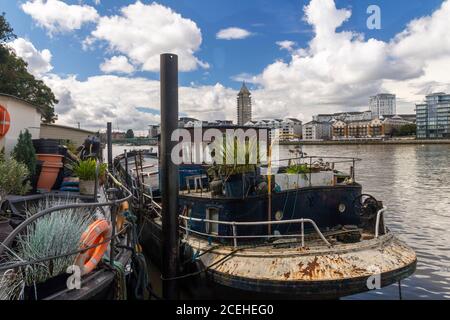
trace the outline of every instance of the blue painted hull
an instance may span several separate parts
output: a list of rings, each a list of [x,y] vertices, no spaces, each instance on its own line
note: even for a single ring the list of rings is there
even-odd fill
[[[324,230],[333,228],[338,225],[360,225],[360,218],[354,209],[354,199],[361,194],[361,186],[357,184],[347,186],[313,187],[286,191],[272,194],[272,202],[271,221],[286,220],[305,218],[314,220],[320,229]],[[253,196],[245,198],[203,198],[186,195],[180,195],[179,199],[180,207],[180,215],[186,206],[191,210],[190,217],[205,219],[207,209],[216,208],[219,213],[219,220],[240,222],[249,221],[268,221],[268,195]],[[237,235],[260,235],[267,234],[268,225],[260,225],[256,226],[237,226]],[[275,230],[281,234],[300,233],[299,224],[281,224],[272,226],[272,234]],[[199,232],[206,233],[206,223],[189,220],[191,229]],[[232,228],[228,225],[219,225],[219,236],[232,236]],[[345,211],[341,213],[338,209],[341,204],[345,205]]]

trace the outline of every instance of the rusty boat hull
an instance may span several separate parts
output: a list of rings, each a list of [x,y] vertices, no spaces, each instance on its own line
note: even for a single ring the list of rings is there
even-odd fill
[[[199,253],[202,266],[211,266],[207,271],[209,280],[224,286],[244,291],[255,292],[269,296],[274,296],[307,299],[334,299],[371,290],[390,285],[410,276],[414,273],[417,260],[415,252],[390,233],[360,243],[335,245],[331,248],[315,247],[308,247],[304,248],[293,246],[289,248],[264,247],[239,250],[233,254],[234,248],[222,248],[212,251],[208,244],[200,245],[198,239],[188,241],[190,246]]]
[[[376,238],[372,236],[360,242],[348,244],[335,243],[330,247],[326,247],[319,241],[313,241],[303,249],[297,241],[252,246],[223,246],[194,235],[183,239],[184,262],[191,261],[182,265],[188,268],[184,273],[200,273],[195,277],[188,278],[182,283],[189,297],[196,299],[210,299],[214,297],[224,299],[246,299],[250,298],[271,299],[335,299],[376,289],[378,284],[381,288],[394,284],[412,275],[415,271],[417,259],[415,251],[389,232]],[[145,222],[143,233],[146,252],[159,267],[161,254],[161,226],[159,218]],[[369,287],[367,283],[372,283],[374,287]],[[375,281],[379,275],[379,284]]]

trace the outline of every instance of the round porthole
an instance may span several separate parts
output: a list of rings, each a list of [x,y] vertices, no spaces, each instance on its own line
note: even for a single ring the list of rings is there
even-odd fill
[[[278,221],[282,220],[283,216],[283,212],[281,211],[277,211],[275,214],[275,219]]]
[[[341,203],[340,203],[338,207],[338,209],[340,213],[344,213],[346,209],[346,208],[345,204]]]

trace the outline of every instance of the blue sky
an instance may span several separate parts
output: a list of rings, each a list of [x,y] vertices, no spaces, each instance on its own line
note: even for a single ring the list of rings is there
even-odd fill
[[[212,1],[208,0],[178,1],[157,1],[173,9],[184,17],[192,19],[202,31],[203,41],[198,56],[212,65],[207,75],[204,70],[182,73],[180,77],[180,84],[188,85],[192,82],[203,84],[213,84],[217,82],[236,89],[240,86],[239,82],[232,80],[233,76],[242,73],[256,74],[261,72],[267,64],[277,59],[287,58],[288,54],[279,50],[276,41],[289,40],[297,42],[302,48],[312,37],[312,28],[302,20],[302,7],[310,1],[286,0],[277,1],[269,0],[234,0]],[[78,74],[80,80],[101,73],[99,66],[105,56],[104,50],[99,49],[87,52],[82,49],[81,42],[95,26],[87,24],[80,32],[49,37],[45,30],[35,25],[31,17],[23,12],[20,8],[22,1],[0,0],[1,10],[5,12],[17,35],[31,39],[37,48],[49,48],[53,55],[52,63],[54,72],[61,74]],[[403,29],[408,22],[414,18],[429,14],[441,4],[442,0],[363,0],[336,1],[336,6],[352,8],[353,14],[349,21],[344,24],[345,29],[363,32],[368,36],[383,40],[388,40]],[[216,39],[216,34],[219,30],[231,26],[236,26],[252,31],[254,35],[244,40],[228,41]],[[367,7],[372,4],[378,4],[382,10],[382,30],[370,30],[366,28]],[[104,1],[95,7],[101,15],[118,14],[121,7],[134,3],[135,1],[112,0]],[[156,80],[159,74],[143,72],[143,76]],[[80,1],[64,1],[69,4],[78,4]],[[85,0],[85,4],[94,5],[93,1]],[[147,4],[153,1],[142,1]]]
[[[295,77],[291,78],[275,77],[271,80],[267,80],[271,73],[264,74],[267,68],[280,60],[289,65],[293,60],[294,50],[302,49],[309,50],[310,41],[315,38],[314,25],[306,21],[303,9],[311,1],[287,0],[280,1],[258,0],[237,1],[233,0],[214,1],[208,0],[180,1],[157,1],[157,3],[180,15],[184,21],[192,21],[201,33],[201,43],[195,47],[191,56],[200,61],[198,65],[180,73],[180,85],[186,87],[189,92],[198,87],[204,88],[197,94],[206,95],[208,86],[214,94],[210,101],[220,101],[218,108],[223,108],[223,112],[214,112],[211,117],[233,117],[233,105],[224,108],[225,103],[233,103],[234,98],[229,97],[229,93],[240,88],[240,82],[235,80],[237,75],[244,74],[261,78],[248,85],[255,91],[253,99],[258,99],[257,92],[261,90],[260,100],[271,105],[271,111],[275,112],[278,96],[269,101],[267,97],[277,87],[272,81],[296,81]],[[39,75],[44,78],[54,77],[47,82],[57,89],[59,95],[68,90],[72,105],[60,106],[61,120],[66,122],[77,121],[74,117],[66,117],[70,108],[80,108],[74,87],[68,87],[68,75],[76,75],[77,89],[90,78],[108,75],[121,78],[117,81],[140,78],[157,81],[159,77],[158,71],[142,67],[142,62],[131,53],[111,47],[114,40],[99,36],[94,45],[83,49],[83,43],[98,27],[101,17],[122,16],[121,10],[137,1],[100,0],[98,4],[96,0],[63,0],[67,5],[92,7],[98,17],[82,23],[80,27],[69,31],[51,30],[40,21],[38,15],[26,11],[22,5],[35,2],[46,2],[42,0],[0,0],[0,7],[13,27],[17,35],[33,44],[37,51],[48,50],[51,54],[51,70]],[[387,45],[415,19],[430,16],[442,6],[443,0],[357,0],[334,0],[335,9],[330,9],[330,15],[336,15],[341,10],[348,10],[352,15],[337,26],[335,33],[352,32],[363,36],[365,41],[372,38]],[[375,94],[377,90],[392,89],[392,82],[386,88],[386,75],[369,81],[383,81],[370,89],[366,88],[353,96],[348,96],[349,102],[334,98],[324,99],[316,110],[323,112],[329,106],[330,112],[342,109],[364,109],[365,94]],[[99,66],[112,56],[124,56],[134,65],[133,72],[105,72]],[[366,25],[368,5],[377,4],[381,9],[381,30],[369,30]],[[250,36],[240,39],[223,40],[216,37],[220,30],[230,27],[242,28],[249,32]],[[158,109],[157,102],[144,104],[131,101],[128,107],[149,115],[148,121],[157,121],[157,114],[141,108]],[[308,120],[313,111],[300,108],[297,113],[294,109],[295,101],[283,104],[286,116],[295,116]],[[404,100],[403,110],[410,112],[413,107],[413,99],[409,96],[399,94],[400,106]],[[295,41],[293,50],[281,50],[278,41]],[[295,100],[296,93],[285,83],[286,94]],[[184,111],[188,115],[197,106],[191,106]],[[143,5],[150,6],[153,2],[144,0]],[[66,85],[64,90],[59,86],[63,81]],[[84,105],[82,112],[88,114]],[[404,75],[408,80],[415,78]],[[222,88],[213,87],[218,83]],[[88,126],[98,125],[91,122]],[[195,36],[195,32],[186,34]],[[116,113],[110,116],[120,116]],[[261,110],[266,108],[260,105]]]

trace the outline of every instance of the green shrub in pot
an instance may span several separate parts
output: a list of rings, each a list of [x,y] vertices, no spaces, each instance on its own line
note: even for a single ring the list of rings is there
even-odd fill
[[[79,184],[80,194],[91,195],[95,194],[95,188],[96,166],[97,168],[96,160],[92,159],[83,160],[79,161],[77,165],[75,165],[73,169],[74,173],[80,180]]]
[[[13,159],[5,159],[0,161],[0,208],[7,195],[23,195],[27,193],[31,188],[29,182],[26,181],[29,175],[29,171],[25,165]]]
[[[32,137],[27,128],[24,132],[21,131],[16,145],[13,150],[12,155],[15,160],[24,164],[27,166],[30,176],[33,176],[36,172],[36,164],[37,160],[35,150],[32,141]]]
[[[238,140],[234,135],[224,135],[223,139],[215,140],[210,146],[211,150],[213,150],[217,159],[221,160],[220,163],[213,163],[208,170],[208,173],[212,178],[216,173],[226,181],[233,175],[240,175],[253,172],[256,170],[256,165],[259,161],[258,143],[255,138],[251,138],[243,142]]]

